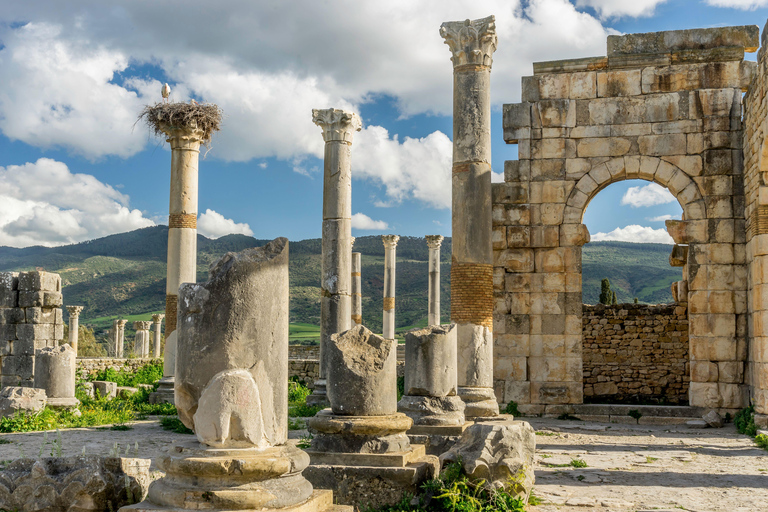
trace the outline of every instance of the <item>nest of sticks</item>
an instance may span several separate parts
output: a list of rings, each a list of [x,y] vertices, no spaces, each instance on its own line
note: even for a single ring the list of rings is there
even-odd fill
[[[209,142],[213,133],[220,130],[223,112],[216,104],[208,103],[184,103],[180,102],[164,103],[159,102],[152,105],[146,105],[139,115],[138,121],[144,121],[156,136],[166,133],[160,127],[176,127],[181,128],[195,126],[203,132],[203,142]]]

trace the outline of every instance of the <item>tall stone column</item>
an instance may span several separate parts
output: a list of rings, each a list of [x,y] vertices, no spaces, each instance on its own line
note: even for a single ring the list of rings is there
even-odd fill
[[[361,271],[361,253],[357,252],[352,252],[352,309],[351,320],[354,325],[362,325],[362,304]]]
[[[150,337],[149,330],[152,324],[150,321],[134,321],[134,328],[136,331],[134,346],[134,352],[137,357],[142,358],[147,358],[149,355],[149,349]]]
[[[118,319],[113,319],[113,323],[112,328],[110,332],[110,337],[112,342],[113,352],[114,353],[110,354],[116,358],[118,357],[118,344],[119,338],[118,329],[117,324],[118,326]]]
[[[383,325],[382,334],[385,339],[395,339],[395,289],[396,267],[396,247],[400,237],[396,235],[381,235],[385,249],[384,276],[383,309]]]
[[[327,366],[326,354],[331,335],[349,330],[351,323],[351,176],[350,156],[353,134],[363,127],[359,118],[356,114],[336,109],[313,109],[313,122],[322,128],[325,143],[324,166],[321,285],[320,375],[314,386],[313,394],[308,397],[307,404],[328,404],[326,389]]]
[[[68,340],[69,344],[77,356],[79,331],[79,316],[84,307],[82,306],[65,306],[69,314],[69,331]]]
[[[425,237],[429,250],[429,274],[428,297],[428,326],[440,325],[440,248],[444,237],[440,235],[428,235]]]
[[[467,405],[466,417],[498,416],[498,406],[493,389],[493,341],[492,337],[493,291],[491,161],[490,125],[491,121],[490,78],[493,53],[496,49],[497,39],[494,15],[480,20],[443,23],[439,31],[451,51],[454,70],[454,86],[452,196],[451,318],[458,326],[458,376],[459,394]]]
[[[127,320],[123,319],[117,319],[116,322],[117,329],[116,334],[116,358],[124,358],[124,331]]]
[[[154,339],[153,343],[154,357],[156,359],[160,358],[161,354],[161,327],[162,321],[166,316],[163,314],[153,314],[152,317],[154,328]]]

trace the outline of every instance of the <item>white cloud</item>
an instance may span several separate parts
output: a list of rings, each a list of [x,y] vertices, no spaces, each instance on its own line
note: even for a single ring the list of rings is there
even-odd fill
[[[760,7],[764,7],[768,6],[768,0],[704,0],[709,5],[719,7],[732,8],[744,10],[754,10]]]
[[[655,7],[660,4],[667,1],[665,0],[577,0],[576,5],[580,7],[588,6],[594,8],[602,18],[606,18],[626,16],[634,17],[647,16],[651,16],[654,12]]]
[[[197,227],[199,232],[203,235],[209,238],[215,239],[228,234],[242,234],[252,236],[253,232],[247,223],[237,223],[230,219],[225,218],[222,214],[210,209],[206,209],[205,213],[201,214],[198,219]]]
[[[623,228],[617,228],[607,233],[600,232],[590,236],[592,241],[622,241],[640,243],[652,243],[675,244],[672,238],[665,229],[655,229],[648,227],[637,225],[630,225]]]
[[[649,218],[645,219],[651,222],[663,222],[667,220],[670,220],[674,218],[673,215],[667,214],[666,215],[662,215],[654,217]]]
[[[32,245],[53,246],[67,244],[155,225],[138,210],[128,209],[129,198],[108,185],[87,174],[73,174],[64,163],[42,157],[33,163],[0,167],[0,246],[24,247]]]
[[[351,222],[352,229],[369,230],[379,231],[389,229],[388,224],[384,221],[378,220],[374,220],[362,213],[356,213],[352,215]]]
[[[676,198],[664,187],[655,183],[649,183],[649,185],[632,187],[628,188],[621,200],[621,205],[629,205],[634,208],[653,206],[675,202]]]

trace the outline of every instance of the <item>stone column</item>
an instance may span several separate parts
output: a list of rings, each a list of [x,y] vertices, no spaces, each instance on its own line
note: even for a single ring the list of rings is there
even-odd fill
[[[440,325],[440,250],[441,244],[444,238],[440,235],[428,235],[425,237],[429,250],[429,280],[428,303],[428,326]]]
[[[78,346],[79,324],[79,314],[85,308],[82,306],[65,306],[69,314],[69,334],[68,338],[69,344],[75,352],[75,356],[77,354]]]
[[[111,355],[116,358],[118,357],[118,351],[119,337],[118,330],[119,332],[118,325],[118,319],[113,319],[113,325],[110,333],[110,337],[112,341],[112,348],[113,352]]]
[[[75,396],[76,354],[73,348],[67,344],[57,347],[47,347],[36,351],[36,358],[34,382],[34,387],[44,389],[46,393],[48,406],[62,408],[76,407],[80,402]]]
[[[116,358],[124,358],[124,331],[127,320],[123,319],[117,319],[116,322],[117,329],[116,334]]]
[[[352,313],[351,317],[353,325],[362,325],[362,310],[361,265],[361,253],[357,252],[352,252]]]
[[[443,23],[439,31],[451,50],[454,73],[452,215],[451,319],[458,325],[458,376],[459,394],[467,405],[466,415],[470,417],[497,416],[499,411],[493,388],[493,341],[492,337],[493,289],[491,165],[490,124],[491,120],[490,77],[492,58],[497,42],[494,15],[480,20]]]
[[[395,289],[396,267],[396,247],[400,237],[396,235],[382,235],[383,244],[385,248],[383,306],[383,337],[386,339],[395,339]]]
[[[134,321],[134,328],[136,331],[134,346],[135,355],[140,358],[149,358],[149,351],[150,337],[149,330],[152,324],[152,321]]]
[[[159,359],[161,355],[161,327],[162,321],[166,316],[163,314],[153,314],[152,318],[154,326],[154,341],[153,345],[154,353],[154,358]]]
[[[326,348],[332,334],[343,332],[351,327],[351,177],[350,154],[354,132],[361,129],[361,122],[356,114],[336,109],[314,109],[313,122],[322,128],[325,143],[324,166],[321,285],[320,375],[314,386],[313,394],[308,397],[307,404],[324,404],[328,402],[326,391],[327,366],[325,358]]]

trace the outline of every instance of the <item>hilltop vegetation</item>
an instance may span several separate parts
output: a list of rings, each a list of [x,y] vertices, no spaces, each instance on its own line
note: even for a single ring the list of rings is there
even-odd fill
[[[61,274],[65,304],[85,305],[80,323],[94,328],[97,339],[103,339],[116,315],[129,319],[127,339],[132,339],[132,320],[149,320],[151,313],[164,312],[167,226],[156,226],[72,245],[52,248],[34,247],[19,249],[0,247],[0,271],[43,269]],[[588,303],[597,303],[602,278],[609,277],[619,302],[631,302],[635,296],[641,302],[660,303],[672,301],[669,285],[680,278],[681,269],[670,267],[668,261],[671,246],[659,244],[637,244],[618,242],[594,242],[585,246],[583,253],[583,300]],[[396,315],[398,328],[426,325],[428,269],[428,249],[423,238],[401,237],[397,250],[397,290]],[[291,321],[294,325],[292,340],[305,331],[310,339],[317,334],[310,326],[319,324],[320,239],[290,242]],[[379,235],[356,238],[355,251],[362,252],[363,317],[365,325],[375,331],[381,330],[384,248]],[[213,240],[198,234],[198,281],[206,281],[209,266],[227,252],[260,246],[269,242],[242,235],[230,235]],[[449,319],[451,239],[447,237],[442,246],[441,300],[444,320]]]

